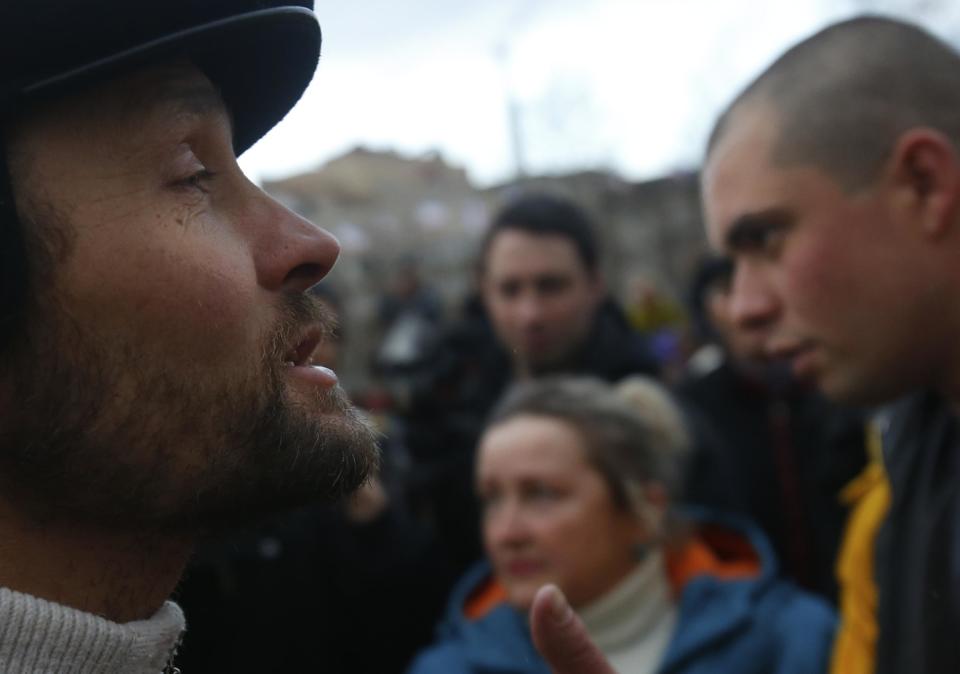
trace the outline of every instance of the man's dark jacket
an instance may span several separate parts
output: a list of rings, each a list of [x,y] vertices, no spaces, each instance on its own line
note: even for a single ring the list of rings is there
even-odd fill
[[[940,674],[960,672],[960,449],[957,419],[948,402],[935,393],[913,395],[889,408],[889,424],[883,435],[885,460],[893,495],[890,513],[879,534],[876,553],[880,635],[878,641],[877,674]]]

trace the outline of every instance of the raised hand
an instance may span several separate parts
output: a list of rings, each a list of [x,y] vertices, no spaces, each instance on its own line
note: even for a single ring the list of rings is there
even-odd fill
[[[583,623],[570,606],[561,591],[556,586],[548,584],[538,590],[530,610],[530,625],[535,646],[550,666],[554,674],[617,674],[590,638]]]

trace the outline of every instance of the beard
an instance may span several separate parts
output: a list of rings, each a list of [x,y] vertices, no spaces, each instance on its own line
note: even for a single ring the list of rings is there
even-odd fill
[[[378,467],[377,435],[349,402],[341,389],[317,390],[311,397],[290,394],[283,359],[291,336],[309,325],[331,330],[333,322],[321,303],[304,294],[284,295],[278,323],[266,334],[248,369],[235,372],[164,358],[162,344],[143,344],[131,336],[124,339],[74,320],[51,293],[42,293],[29,315],[24,336],[7,354],[0,375],[11,395],[0,423],[0,489],[39,521],[64,520],[159,531],[189,531],[238,524],[253,517],[311,502],[332,502],[353,491]]]

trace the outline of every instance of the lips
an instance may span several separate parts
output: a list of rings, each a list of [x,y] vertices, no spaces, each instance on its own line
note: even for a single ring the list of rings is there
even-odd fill
[[[314,355],[324,336],[324,331],[318,327],[313,327],[300,335],[282,358],[287,374],[295,380],[312,388],[331,389],[338,385],[338,378],[335,372],[326,367],[313,364]]]
[[[550,338],[545,334],[541,332],[523,334],[522,341],[523,347],[528,351],[532,352],[541,351],[547,348],[550,344]]]
[[[314,328],[301,335],[292,348],[285,353],[283,360],[285,364],[296,367],[310,365],[314,354],[322,339],[323,333],[318,329]]]
[[[772,358],[788,362],[794,375],[800,378],[805,378],[814,375],[814,356],[816,352],[816,345],[809,341],[798,342],[792,342],[772,343],[766,350],[768,355]]]
[[[514,559],[504,563],[503,568],[509,576],[518,577],[530,576],[539,572],[543,569],[543,564],[534,560],[528,559]]]

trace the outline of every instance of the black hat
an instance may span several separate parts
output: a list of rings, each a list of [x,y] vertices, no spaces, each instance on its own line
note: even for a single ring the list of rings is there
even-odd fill
[[[187,59],[201,69],[218,87],[233,118],[235,151],[240,154],[272,128],[298,101],[312,77],[319,58],[321,36],[311,0],[3,0],[0,9],[0,105],[8,110],[20,100],[50,95],[139,66],[162,61]]]

